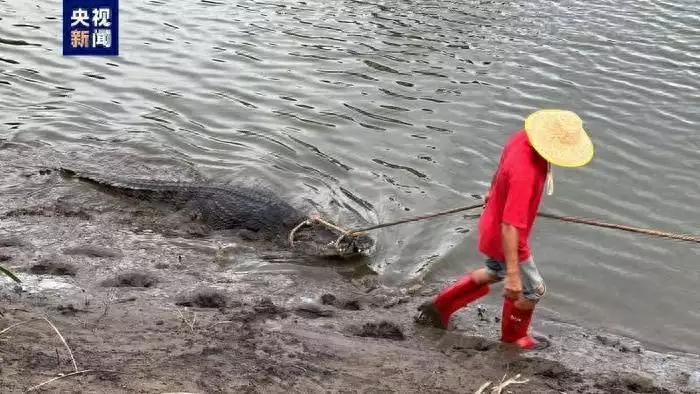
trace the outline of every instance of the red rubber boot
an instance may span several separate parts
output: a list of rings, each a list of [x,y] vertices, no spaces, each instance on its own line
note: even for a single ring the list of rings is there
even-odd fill
[[[522,349],[537,349],[546,347],[546,343],[540,343],[528,334],[528,330],[530,326],[534,308],[529,310],[523,309],[518,309],[515,305],[516,301],[508,297],[504,297],[501,326],[501,341],[505,343],[513,343]]]
[[[450,318],[454,312],[472,302],[488,294],[490,288],[488,284],[477,284],[472,274],[470,273],[461,277],[460,279],[438,293],[434,299],[423,304],[418,308],[422,314],[429,318],[432,324],[441,328],[447,328]]]

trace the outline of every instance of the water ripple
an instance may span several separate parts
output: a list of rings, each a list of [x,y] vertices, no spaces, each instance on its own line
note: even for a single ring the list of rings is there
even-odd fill
[[[583,0],[514,2],[432,0],[393,2],[331,0],[323,3],[242,0],[234,4],[210,0],[195,2],[152,1],[121,5],[121,57],[61,57],[60,0],[37,4],[10,0],[2,5],[0,72],[0,122],[9,141],[41,140],[67,153],[89,147],[142,155],[170,155],[197,165],[202,171],[233,178],[241,173],[269,179],[285,193],[343,208],[379,222],[404,217],[407,211],[424,212],[460,205],[471,195],[485,192],[503,142],[532,109],[561,106],[579,111],[595,142],[597,156],[591,166],[577,171],[556,169],[556,195],[545,200],[545,207],[558,212],[677,232],[698,231],[700,114],[695,105],[700,99],[700,4],[696,1]],[[699,315],[685,313],[700,303],[691,275],[699,251],[663,241],[549,221],[538,223],[536,249],[553,290],[549,306],[570,314],[607,322],[643,337],[665,331],[668,345],[696,349],[700,335],[681,328],[700,325]],[[375,270],[405,279],[431,271],[441,260],[435,258],[462,241],[469,245],[469,258],[480,259],[474,248],[474,223],[445,220],[417,223],[379,233],[386,246],[376,258]],[[628,297],[644,287],[648,300]],[[663,278],[674,286],[656,285],[653,278]],[[462,273],[463,257],[450,268]],[[661,306],[666,316],[655,319]]]

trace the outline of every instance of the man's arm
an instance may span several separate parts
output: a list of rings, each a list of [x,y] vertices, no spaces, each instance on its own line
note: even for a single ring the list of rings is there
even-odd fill
[[[518,254],[518,228],[508,223],[502,223],[502,237],[506,266],[505,295],[510,298],[517,299],[519,298],[522,291],[522,287],[520,277]]]
[[[533,184],[534,180],[531,173],[516,167],[512,169],[508,176],[508,193],[504,207],[502,227],[502,242],[506,265],[505,296],[516,299],[520,297],[522,290],[519,268],[519,255],[518,250],[519,232],[524,230],[527,226],[528,214],[530,202],[532,196]]]

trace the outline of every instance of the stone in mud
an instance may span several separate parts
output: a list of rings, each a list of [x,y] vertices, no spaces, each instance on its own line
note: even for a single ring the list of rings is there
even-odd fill
[[[76,276],[77,270],[73,265],[65,263],[59,262],[42,261],[32,266],[29,271],[33,274],[40,275],[72,276]]]
[[[66,255],[81,255],[89,257],[105,258],[120,257],[121,253],[116,250],[108,248],[96,246],[84,245],[86,246],[80,246],[67,248],[62,251]]]
[[[130,273],[125,273],[117,275],[115,278],[108,279],[102,282],[102,286],[107,287],[137,287],[148,288],[154,286],[158,281],[155,276],[148,273],[136,272],[132,272]]]
[[[405,337],[401,328],[394,323],[387,321],[381,321],[379,322],[368,322],[361,326],[353,326],[349,327],[350,333],[356,336],[366,337],[382,338],[396,340],[404,340]]]
[[[201,289],[203,290],[198,290],[188,295],[183,296],[180,300],[176,302],[176,305],[180,306],[208,308],[225,308],[228,303],[228,295],[221,291],[216,289]]]

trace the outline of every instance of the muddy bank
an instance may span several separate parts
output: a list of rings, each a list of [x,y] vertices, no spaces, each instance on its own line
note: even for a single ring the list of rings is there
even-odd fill
[[[25,289],[18,294],[8,280],[2,282],[3,296],[1,328],[45,316],[57,326],[71,348],[78,369],[92,371],[54,381],[43,388],[51,392],[132,392],[155,393],[178,392],[208,393],[217,392],[476,392],[486,381],[499,382],[519,374],[528,382],[507,387],[512,393],[654,393],[697,392],[697,358],[650,353],[637,344],[608,336],[589,334],[552,322],[559,333],[551,335],[552,347],[539,353],[519,354],[497,343],[498,313],[491,307],[480,313],[476,307],[459,313],[450,332],[414,325],[415,308],[424,298],[420,289],[388,289],[369,276],[351,279],[337,267],[315,266],[287,268],[281,263],[272,264],[267,272],[252,272],[236,268],[237,263],[218,264],[214,239],[199,240],[199,249],[189,240],[123,231],[78,218],[33,216],[3,221],[4,231],[16,238],[0,251],[7,258],[4,263],[19,273]],[[0,337],[1,378],[4,392],[19,392],[76,369],[68,352],[46,321],[38,320],[15,328]],[[240,253],[241,262],[252,257]]]
[[[384,287],[363,261],[336,262],[303,260],[281,249],[198,229],[196,225],[157,207],[123,201],[80,186],[63,184],[45,174],[26,176],[7,171],[8,185],[22,185],[6,197],[1,207],[0,250],[3,265],[15,271],[24,282],[19,290],[7,279],[0,279],[0,331],[18,324],[0,335],[0,381],[4,392],[21,392],[61,375],[79,371],[79,375],[63,377],[39,388],[51,392],[213,393],[218,392],[436,392],[474,393],[487,382],[498,383],[517,377],[503,392],[522,393],[700,393],[700,361],[693,355],[655,353],[634,342],[602,333],[586,333],[576,327],[554,322],[538,322],[538,329],[552,341],[549,349],[522,355],[498,343],[498,306],[472,307],[457,314],[448,332],[414,324],[415,308],[434,290],[415,285],[408,288]],[[65,339],[75,361],[51,326],[42,317],[48,318]]]

